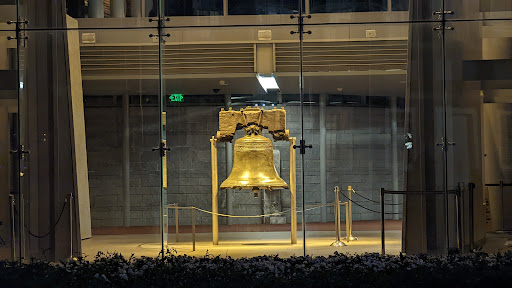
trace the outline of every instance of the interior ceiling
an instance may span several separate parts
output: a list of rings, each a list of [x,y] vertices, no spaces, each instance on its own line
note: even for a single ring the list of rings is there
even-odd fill
[[[405,71],[394,71],[396,72],[383,75],[337,75],[305,76],[304,85],[305,93],[314,94],[323,93],[368,96],[393,96],[404,97],[406,85],[405,86],[406,75]],[[226,77],[219,76],[196,78],[168,79],[164,81],[165,92],[169,94],[178,93],[193,95],[229,94],[265,94],[254,74],[243,77],[230,76]],[[121,95],[154,95],[159,93],[159,81],[155,79],[119,79],[89,80],[85,79],[83,83],[84,95],[88,96]],[[282,94],[299,94],[299,77],[295,75],[281,75],[275,73],[276,80]],[[218,84],[221,80],[225,81],[226,85]],[[221,89],[215,93],[213,89]]]

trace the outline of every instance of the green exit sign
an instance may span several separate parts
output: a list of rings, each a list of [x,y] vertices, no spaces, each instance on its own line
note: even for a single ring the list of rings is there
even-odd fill
[[[172,94],[169,96],[169,100],[172,102],[184,102],[184,98],[183,94]]]

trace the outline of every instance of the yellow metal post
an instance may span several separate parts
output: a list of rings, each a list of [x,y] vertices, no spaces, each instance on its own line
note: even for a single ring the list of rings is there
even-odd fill
[[[213,241],[213,245],[218,245],[218,241],[219,237],[218,232],[218,186],[217,150],[216,145],[217,141],[214,136],[210,139],[211,145],[211,150],[212,184],[212,225]]]
[[[296,192],[296,155],[294,147],[296,141],[296,137],[289,137],[290,145],[290,181],[291,203],[291,244],[297,244],[297,215]]]

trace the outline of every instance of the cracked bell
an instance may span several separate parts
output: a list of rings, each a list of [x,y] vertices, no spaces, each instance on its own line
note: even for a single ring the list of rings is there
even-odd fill
[[[252,134],[243,137],[235,141],[234,154],[234,162],[232,170],[228,178],[220,186],[221,189],[247,189],[253,191],[254,197],[258,197],[258,191],[264,189],[269,190],[284,189],[288,188],[288,184],[279,176],[274,165],[273,148],[272,141],[264,136]]]

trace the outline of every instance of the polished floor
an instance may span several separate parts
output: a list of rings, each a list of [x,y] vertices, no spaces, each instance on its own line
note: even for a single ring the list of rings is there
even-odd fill
[[[290,231],[272,231],[268,232],[262,231],[249,232],[243,231],[235,231],[221,232],[219,238],[219,245],[212,245],[212,233],[196,233],[196,242],[195,251],[193,251],[192,234],[186,229],[180,228],[179,238],[176,242],[176,234],[172,233],[168,234],[168,243],[167,248],[174,253],[181,255],[202,256],[208,255],[237,258],[265,255],[278,255],[282,257],[298,256],[303,255],[303,240],[302,233],[298,232],[298,244],[290,244]],[[95,235],[91,238],[82,241],[82,247],[83,255],[90,258],[96,255],[98,251],[107,252],[117,252],[127,256],[146,256],[153,257],[158,256],[161,247],[160,236],[156,234],[134,234],[122,233],[113,235]],[[341,247],[330,246],[336,239],[334,231],[307,231],[306,236],[306,253],[313,256],[328,256],[335,252],[352,254],[373,253],[381,253],[380,231],[373,225],[366,225],[365,228],[373,228],[374,230],[361,231],[361,229],[354,229],[353,235],[357,236],[360,240],[347,242],[343,241],[348,245]],[[391,254],[398,254],[401,249],[401,231],[392,226],[386,233],[386,253]],[[342,238],[346,234],[342,232]]]

